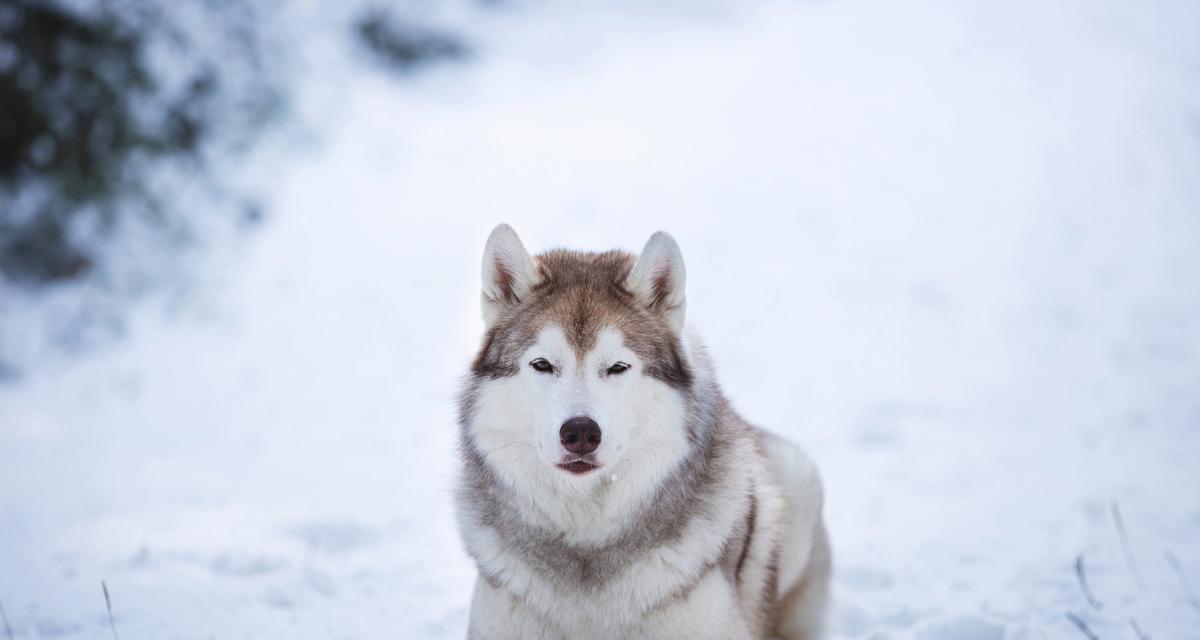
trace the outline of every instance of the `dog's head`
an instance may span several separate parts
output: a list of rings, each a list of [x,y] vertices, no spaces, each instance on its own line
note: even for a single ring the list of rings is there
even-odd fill
[[[482,300],[486,331],[483,346],[472,366],[473,388],[469,427],[471,439],[487,462],[509,474],[529,473],[530,463],[579,481],[588,481],[599,468],[614,469],[621,459],[637,465],[669,466],[678,461],[687,446],[685,398],[695,380],[681,337],[685,316],[684,265],[677,243],[665,232],[654,233],[639,256],[619,251],[591,253],[557,250],[531,257],[511,227],[501,224],[491,233],[484,252]]]

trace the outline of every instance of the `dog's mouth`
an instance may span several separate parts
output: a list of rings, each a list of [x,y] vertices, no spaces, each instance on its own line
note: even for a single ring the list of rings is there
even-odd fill
[[[595,469],[599,468],[600,464],[583,459],[576,459],[570,461],[558,464],[559,468],[576,475],[583,475]]]

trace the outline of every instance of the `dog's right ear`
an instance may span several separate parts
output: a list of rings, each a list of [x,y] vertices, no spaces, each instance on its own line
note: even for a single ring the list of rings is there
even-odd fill
[[[500,224],[491,232],[485,247],[482,265],[482,306],[485,323],[490,328],[510,308],[526,298],[538,279],[536,266],[514,230],[508,224]]]

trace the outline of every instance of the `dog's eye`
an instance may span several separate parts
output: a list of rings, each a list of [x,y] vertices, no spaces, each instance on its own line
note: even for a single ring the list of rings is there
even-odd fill
[[[549,373],[553,371],[553,367],[550,362],[543,358],[538,358],[530,362],[530,366],[535,370],[541,373]]]
[[[606,373],[610,375],[617,375],[623,373],[631,368],[629,364],[622,362],[616,362],[607,369]]]

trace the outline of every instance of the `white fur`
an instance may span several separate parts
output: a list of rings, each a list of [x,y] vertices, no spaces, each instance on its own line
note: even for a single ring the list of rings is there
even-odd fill
[[[684,407],[681,398],[669,386],[641,374],[643,362],[625,346],[619,333],[611,328],[603,331],[584,362],[579,363],[558,326],[544,328],[535,344],[521,357],[524,364],[542,356],[561,370],[559,374],[540,373],[525,364],[517,375],[488,383],[481,388],[473,434],[479,449],[492,467],[520,495],[530,496],[529,522],[563,531],[568,541],[581,545],[599,545],[626,526],[628,517],[642,506],[647,487],[655,487],[686,453],[688,444],[682,428]],[[602,467],[581,477],[556,468],[565,454],[559,441],[559,428],[566,419],[581,415],[591,417],[601,426],[602,440],[596,456]],[[618,359],[632,366],[624,374],[603,376],[601,372]],[[633,435],[639,446],[627,451],[626,442]]]
[[[494,640],[553,638],[673,638],[750,639],[761,629],[785,638],[812,640],[820,635],[828,593],[830,553],[822,519],[822,489],[814,464],[797,446],[756,431],[731,414],[723,425],[720,480],[676,535],[631,557],[622,571],[592,588],[577,588],[529,564],[530,558],[514,551],[496,529],[475,519],[477,512],[468,500],[459,502],[464,541],[481,572],[472,601],[469,638]],[[685,398],[669,385],[643,374],[644,365],[614,327],[602,329],[593,347],[580,358],[558,326],[546,326],[521,357],[517,375],[484,380],[476,390],[467,435],[514,503],[521,522],[554,534],[574,549],[603,548],[627,531],[690,451]],[[661,231],[649,239],[625,285],[645,304],[655,306],[678,336],[682,334],[686,308],[684,263],[677,243]],[[488,240],[483,263],[483,308],[489,327],[536,284],[537,269],[511,227],[499,225]],[[595,455],[600,468],[579,477],[557,467],[566,454],[558,438],[561,423],[574,416],[587,416],[598,422],[603,436]],[[700,393],[718,394],[704,350],[687,339],[684,348]],[[730,557],[728,541],[746,539],[744,564],[739,558],[736,584],[722,569],[721,559]],[[553,374],[538,372],[528,364],[541,357],[556,367]],[[756,514],[753,536],[746,533],[751,493]],[[632,365],[620,375],[605,375],[616,360]]]
[[[723,488],[710,515],[693,519],[675,541],[656,548],[596,594],[561,589],[505,549],[505,545],[487,529],[475,530],[465,538],[474,558],[490,558],[479,569],[503,582],[506,589],[497,589],[480,581],[472,609],[472,629],[488,630],[478,637],[597,638],[652,637],[735,638],[745,636],[746,621],[732,591],[710,583],[721,578],[719,570],[710,573],[686,600],[656,611],[658,605],[699,577],[704,568],[696,563],[696,558],[715,557],[743,515],[738,508],[718,508],[724,504],[734,507],[743,500],[749,484],[733,481]],[[630,490],[589,494],[568,483],[565,471],[539,475],[529,468],[513,491],[531,490],[533,512],[563,525],[569,536],[584,543],[603,543],[589,528],[614,534],[631,522],[619,512],[632,512],[631,498],[645,498],[648,486],[634,477]],[[539,635],[509,636],[499,630],[512,628],[505,618],[512,615],[517,628],[543,628]],[[754,451],[745,442],[736,454],[748,462]],[[696,635],[662,635],[670,628],[691,629]],[[709,620],[713,623],[695,627],[695,621]],[[514,595],[524,607],[511,606]],[[547,498],[553,501],[549,506],[541,501]]]
[[[613,616],[603,609],[610,606],[607,602],[598,603],[588,600],[563,601],[559,596],[551,594],[550,606],[562,608],[549,615],[529,607],[530,594],[516,595],[503,588],[494,587],[483,581],[477,582],[472,604],[471,624],[468,638],[494,640],[524,640],[568,638],[585,638],[622,639],[626,638],[667,639],[677,638],[723,640],[750,640],[745,621],[734,604],[735,598],[729,583],[717,572],[709,572],[685,598],[668,607],[651,610],[633,621],[620,616]],[[564,617],[561,612],[572,607],[580,607]]]
[[[781,599],[781,613],[774,630],[785,638],[816,638],[820,632],[827,595],[827,575],[817,577],[814,588],[804,589],[807,568],[828,563],[827,548],[816,545],[824,532],[821,517],[821,488],[814,464],[801,449],[776,437],[766,435],[767,460],[746,441],[737,442],[734,454],[743,473],[733,475],[720,492],[710,513],[691,522],[676,540],[653,550],[597,593],[565,590],[526,564],[487,528],[472,529],[464,536],[473,557],[483,559],[480,572],[501,582],[501,588],[478,580],[471,611],[472,638],[748,638],[748,610],[758,603],[741,601],[719,571],[709,571],[684,599],[659,606],[697,578],[701,570],[694,558],[714,557],[743,515],[739,509],[752,480],[757,489],[759,526],[774,526],[784,538],[776,587]],[[480,450],[512,494],[525,497],[520,506],[524,520],[550,530],[562,531],[567,542],[583,547],[607,543],[625,528],[663,477],[688,450],[683,436],[683,404],[671,388],[648,377],[622,388],[606,385],[596,372],[613,353],[636,367],[624,375],[630,379],[641,363],[617,341],[620,334],[609,328],[580,366],[557,327],[549,327],[527,353],[528,360],[543,356],[563,366],[564,375],[558,378],[529,369],[513,377],[490,382],[482,387],[473,433]],[[628,432],[630,445],[612,449],[601,457],[603,469],[579,478],[559,469],[538,451],[539,430],[557,436],[556,425],[580,410],[602,418],[601,427]],[[748,582],[768,579],[769,547],[752,548],[744,579]],[[699,384],[707,384],[708,368],[698,366]]]

